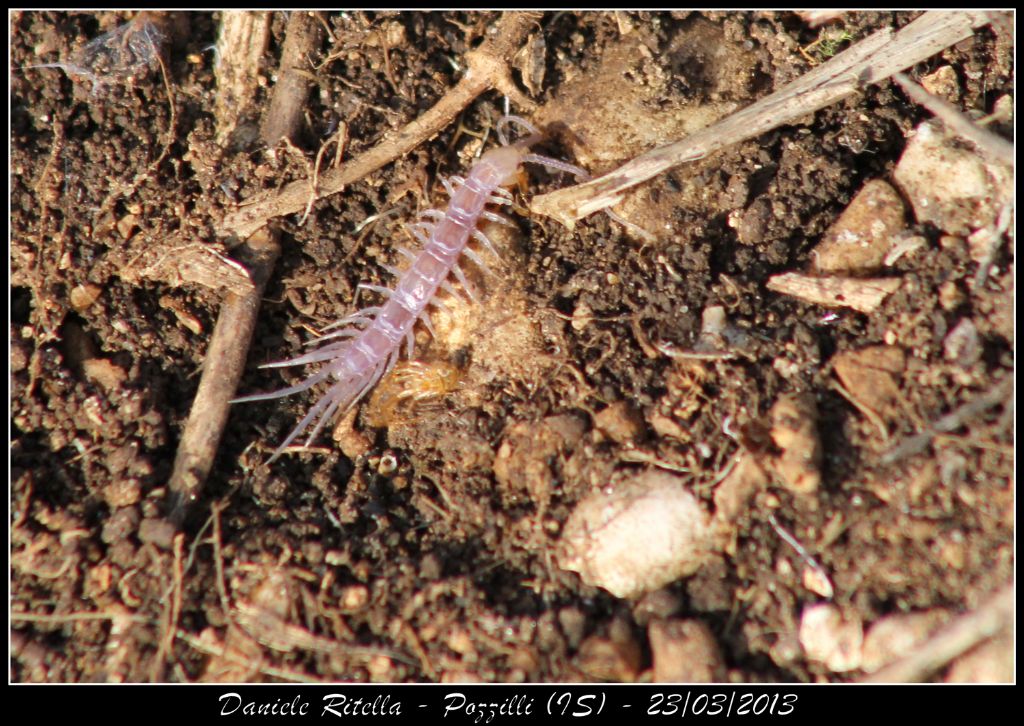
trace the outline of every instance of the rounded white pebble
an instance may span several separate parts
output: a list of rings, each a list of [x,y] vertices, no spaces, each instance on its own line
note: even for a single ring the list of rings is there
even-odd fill
[[[619,598],[630,598],[655,590],[696,571],[712,549],[712,531],[710,517],[698,500],[685,489],[684,479],[664,472],[650,471],[597,490],[580,502],[566,524],[562,539],[559,561],[563,568],[579,573],[586,583],[603,588]]]

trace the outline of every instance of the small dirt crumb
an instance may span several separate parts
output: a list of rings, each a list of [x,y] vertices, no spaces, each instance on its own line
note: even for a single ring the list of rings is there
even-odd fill
[[[654,682],[685,682],[704,683],[724,681],[725,669],[721,654],[714,636],[708,626],[698,620],[679,620],[656,620],[647,628],[652,653]]]
[[[629,402],[621,401],[612,404],[594,416],[595,426],[599,432],[616,442],[623,443],[634,441],[642,436],[645,430],[643,418],[640,414]]]
[[[100,358],[90,358],[83,361],[82,366],[86,377],[97,383],[108,392],[112,392],[118,389],[127,379],[127,374],[123,369],[106,359]]]
[[[136,479],[119,479],[114,481],[103,490],[103,495],[106,502],[112,507],[121,507],[133,505],[139,502],[141,494],[140,482]]]
[[[633,636],[628,625],[624,621],[615,620],[609,628],[609,635],[605,637],[596,635],[586,639],[581,645],[577,661],[579,670],[589,678],[605,681],[618,682],[633,682],[639,673],[642,656],[640,646]]]
[[[138,535],[140,540],[145,543],[152,543],[164,549],[170,549],[176,532],[174,525],[167,520],[154,518],[146,518],[140,523]]]

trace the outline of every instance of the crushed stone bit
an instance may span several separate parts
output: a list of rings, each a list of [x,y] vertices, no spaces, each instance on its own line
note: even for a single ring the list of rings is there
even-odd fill
[[[943,346],[946,359],[954,362],[958,365],[965,368],[971,366],[981,358],[983,347],[977,328],[970,318],[964,318],[949,332],[944,340]]]
[[[1003,207],[1010,202],[1014,189],[1012,169],[1007,165],[988,162],[944,129],[938,120],[932,119],[921,124],[917,127],[893,173],[893,178],[911,204],[919,222],[929,222],[949,234],[964,235],[993,224]]]
[[[601,587],[621,598],[631,598],[656,589],[696,571],[707,558],[712,548],[712,529],[709,516],[697,499],[686,490],[684,479],[660,471],[650,471],[616,482],[593,493],[579,503],[567,523],[562,537],[559,561],[563,568],[577,572],[587,584]]]
[[[72,307],[76,312],[83,313],[89,309],[99,298],[103,291],[101,287],[87,283],[74,286],[70,292],[70,300]]]
[[[654,620],[648,628],[653,664],[653,682],[670,682],[707,683],[724,681],[725,667],[716,639],[708,626],[697,620],[673,620]]]
[[[812,251],[812,272],[821,275],[858,275],[871,274],[881,269],[891,248],[899,239],[898,235],[905,228],[905,209],[903,201],[895,189],[884,180],[876,179],[868,182],[858,193]]]
[[[932,72],[921,77],[920,82],[923,88],[932,94],[954,104],[960,100],[961,91],[959,81],[955,69],[949,65],[944,65]]]
[[[845,672],[858,669],[862,662],[863,628],[861,621],[853,614],[846,618],[837,606],[830,604],[818,604],[804,608],[799,629],[799,640],[808,660],[824,665],[831,672]]]

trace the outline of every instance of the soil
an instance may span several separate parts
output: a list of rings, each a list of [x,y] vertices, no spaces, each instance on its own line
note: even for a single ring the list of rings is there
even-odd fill
[[[315,400],[312,393],[233,407],[215,465],[178,539],[166,533],[167,483],[221,301],[221,291],[141,273],[139,260],[176,253],[167,240],[180,238],[230,257],[231,240],[217,238],[218,221],[244,199],[306,177],[319,147],[344,121],[349,128],[342,164],[420,116],[459,80],[463,58],[498,18],[494,13],[325,13],[329,34],[299,136],[271,157],[257,138],[288,19],[277,13],[252,113],[224,144],[214,134],[216,12],[176,16],[159,61],[134,54],[119,68],[29,67],[79,57],[88,42],[129,22],[131,14],[23,12],[13,15],[11,93],[12,681],[646,681],[659,666],[650,635],[676,620],[701,622],[720,678],[735,682],[852,680],[863,674],[809,658],[800,647],[801,612],[826,598],[806,587],[804,559],[780,535],[769,516],[803,546],[828,576],[842,617],[866,629],[888,615],[928,611],[945,623],[1013,580],[1013,401],[987,407],[912,455],[888,464],[884,453],[1013,374],[1013,242],[1003,246],[982,286],[967,242],[929,224],[907,223],[927,243],[883,272],[905,283],[872,314],[826,309],[768,291],[769,276],[809,268],[812,249],[867,180],[890,177],[913,127],[930,116],[885,81],[849,100],[656,179],[622,206],[629,221],[652,232],[646,238],[599,214],[569,230],[526,212],[524,198],[572,183],[569,175],[530,168],[506,236],[491,231],[502,254],[487,277],[467,263],[480,303],[451,298],[433,318],[437,336],[418,330],[416,361],[308,449],[263,463]],[[793,13],[558,13],[544,15],[513,75],[542,107],[535,117],[556,129],[538,150],[599,172],[783,86],[823,59],[819,33]],[[283,252],[266,292],[241,393],[270,390],[300,381],[301,370],[256,368],[292,355],[319,330],[377,297],[355,289],[360,281],[391,286],[398,245],[415,245],[404,226],[419,210],[445,204],[438,176],[465,173],[504,106],[500,95],[488,92],[437,138],[300,215],[280,219]],[[590,494],[651,469],[670,471],[713,512],[715,487],[757,429],[770,429],[772,404],[788,394],[810,394],[821,448],[820,485],[809,496],[769,481],[731,519],[731,542],[694,574],[630,599],[617,598],[559,566],[560,534],[576,505]],[[912,71],[915,77],[950,65],[960,108],[989,112],[1013,89],[1013,39],[987,28]],[[872,416],[840,394],[835,363],[845,355],[883,344],[903,351],[889,408]],[[709,360],[676,359],[662,351],[695,349],[707,308],[722,305],[743,355]],[[914,14],[847,13],[839,50],[881,28],[904,26]],[[981,354],[950,359],[943,341],[964,318],[976,327]],[[624,105],[669,122],[634,124]]]

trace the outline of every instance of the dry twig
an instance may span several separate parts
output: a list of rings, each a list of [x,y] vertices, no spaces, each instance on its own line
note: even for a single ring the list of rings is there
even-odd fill
[[[280,250],[274,234],[264,231],[252,236],[241,249],[239,257],[249,267],[254,286],[247,294],[228,293],[223,303],[210,343],[197,393],[180,442],[168,487],[171,498],[170,520],[179,526],[184,520],[188,507],[197,496],[211,468],[229,412],[230,400],[234,395],[245,366],[262,294]]]
[[[927,12],[898,32],[887,29],[870,36],[771,95],[679,141],[647,152],[618,168],[590,181],[533,198],[530,207],[532,212],[552,217],[571,229],[577,220],[618,203],[627,190],[676,166],[762,134],[846,98],[870,83],[878,83],[894,73],[917,63],[973,34],[973,27],[989,22],[983,15],[965,12]]]
[[[1013,400],[1014,379],[1012,375],[1005,378],[990,389],[938,419],[926,430],[910,437],[888,451],[881,458],[882,465],[890,465],[921,452],[927,447],[934,437],[940,434],[953,432],[968,421],[994,406],[1004,403],[1011,405]]]
[[[447,92],[438,103],[395,135],[386,137],[383,142],[339,168],[331,170],[321,177],[317,199],[338,193],[347,186],[400,157],[434,136],[452,122],[465,107],[484,91],[494,88],[511,97],[519,105],[531,109],[534,104],[522,94],[511,80],[508,65],[539,16],[535,13],[513,12],[502,16],[493,34],[478,48],[466,54],[467,71],[458,84]],[[225,216],[218,230],[224,235],[244,239],[275,217],[303,211],[308,201],[309,181],[303,178],[267,194]]]
[[[978,644],[996,635],[1004,628],[1012,625],[1015,611],[1015,587],[1011,582],[975,610],[961,616],[899,660],[862,679],[862,682],[877,683],[906,683],[923,681],[940,668]]]
[[[994,160],[1015,167],[1014,146],[1001,137],[976,124],[950,103],[931,94],[900,71],[892,77],[912,100],[937,116],[949,130],[975,144],[978,149]]]
[[[310,52],[320,47],[323,28],[311,12],[295,12],[290,16],[282,49],[277,82],[261,128],[261,138],[268,147],[273,148],[282,137],[293,137],[301,125],[312,80],[308,72]]]

